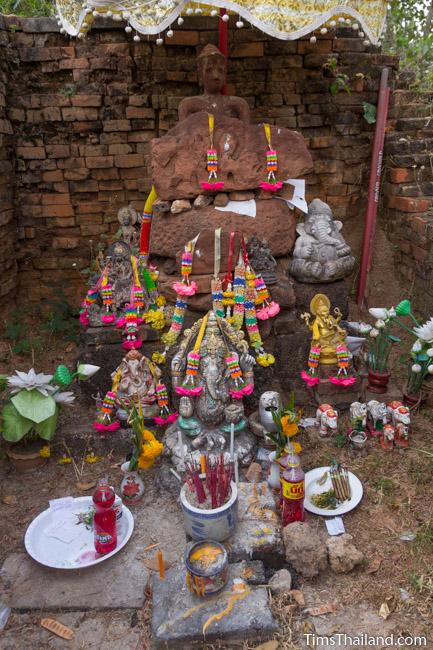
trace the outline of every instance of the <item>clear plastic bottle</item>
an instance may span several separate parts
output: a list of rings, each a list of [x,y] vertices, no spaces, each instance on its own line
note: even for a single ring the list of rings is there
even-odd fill
[[[282,474],[281,479],[282,515],[282,519],[283,527],[295,521],[304,521],[304,491],[305,475],[302,469],[299,458],[292,449],[287,455],[284,460],[284,464],[285,468]]]
[[[115,493],[112,487],[109,485],[106,477],[100,479],[98,486],[93,495],[93,500],[96,510],[93,521],[94,527],[94,539],[95,549],[97,553],[102,555],[111,552],[116,548],[117,544],[116,514],[113,508],[115,497]]]

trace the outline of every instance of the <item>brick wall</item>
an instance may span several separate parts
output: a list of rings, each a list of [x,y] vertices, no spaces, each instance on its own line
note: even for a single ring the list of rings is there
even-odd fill
[[[188,19],[164,47],[157,47],[151,39],[136,43],[116,24],[92,30],[86,41],[79,41],[60,35],[55,20],[6,18],[6,26],[14,25],[7,33],[16,61],[8,89],[8,116],[14,128],[16,152],[15,212],[19,236],[17,251],[20,288],[26,299],[38,301],[51,293],[53,280],[61,283],[75,303],[81,295],[83,279],[79,271],[87,267],[99,241],[117,230],[116,214],[119,207],[131,202],[140,210],[150,185],[149,164],[149,140],[176,124],[178,103],[183,97],[197,94],[196,55],[203,45],[217,40],[216,21],[202,18]],[[362,101],[376,102],[380,68],[386,63],[396,68],[397,61],[381,55],[373,47],[367,51],[360,39],[342,32],[336,40],[324,35],[312,46],[307,39],[294,42],[276,41],[253,29],[230,30],[229,92],[244,97],[249,103],[254,121],[264,120],[301,131],[313,155],[315,168],[307,180],[307,200],[318,196],[329,203],[345,222],[344,234],[358,254],[373,129],[362,117]],[[339,57],[340,71],[349,75],[352,93],[341,92],[333,98],[328,90],[331,80],[321,68],[332,54]]]
[[[394,255],[396,275],[419,311],[426,316],[432,316],[433,297],[433,93],[420,93],[404,90],[397,90],[394,94],[390,117],[389,128],[385,144],[386,168],[386,180],[383,203],[383,221],[388,236],[394,246]]]
[[[9,38],[7,32],[3,30],[2,18],[0,15],[0,279],[0,303],[6,311],[14,302],[18,279],[15,255],[16,225],[14,221],[13,195],[14,189],[14,162],[13,133],[11,124],[8,118],[6,105],[7,95],[6,90],[10,75],[11,52],[9,46]]]

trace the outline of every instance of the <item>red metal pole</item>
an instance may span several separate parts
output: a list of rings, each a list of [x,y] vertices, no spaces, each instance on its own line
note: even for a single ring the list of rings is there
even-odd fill
[[[373,147],[368,195],[368,200],[365,221],[359,277],[357,292],[357,304],[361,306],[364,304],[367,279],[368,273],[371,267],[371,263],[380,190],[384,142],[390,91],[388,86],[389,68],[382,68],[377,109],[376,126]]]
[[[228,21],[226,22],[221,19],[227,13],[225,9],[220,9],[219,32],[219,48],[226,58],[226,79],[222,90],[222,94],[225,95],[227,94],[227,76],[228,54]]]

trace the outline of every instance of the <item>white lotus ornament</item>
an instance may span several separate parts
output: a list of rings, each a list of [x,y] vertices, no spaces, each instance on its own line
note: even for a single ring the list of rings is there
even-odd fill
[[[420,340],[428,343],[433,342],[433,318],[430,318],[426,323],[420,326],[414,327],[414,332]]]
[[[386,319],[388,315],[388,310],[385,308],[371,308],[367,311],[369,311],[370,315],[377,319]]]
[[[16,370],[14,375],[10,376],[8,379],[8,385],[12,388],[11,393],[14,394],[24,389],[28,391],[35,389],[45,396],[49,394],[50,385],[53,375],[47,375],[43,373],[36,373],[33,368],[27,373]]]
[[[85,364],[79,363],[77,366],[77,375],[80,380],[84,380],[88,379],[97,373],[100,369],[100,367],[95,365],[89,364]]]
[[[61,405],[69,405],[73,403],[75,399],[75,395],[70,391],[65,391],[63,392],[55,392],[51,395],[55,401],[56,402]]]

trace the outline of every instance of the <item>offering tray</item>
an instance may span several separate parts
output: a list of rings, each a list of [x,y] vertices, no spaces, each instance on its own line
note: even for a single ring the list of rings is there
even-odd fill
[[[94,546],[94,539],[93,526],[85,521],[93,508],[93,502],[90,496],[61,499],[51,502],[51,507],[39,514],[31,523],[27,529],[24,540],[26,550],[33,559],[45,566],[58,569],[81,569],[101,563],[117,553],[124,547],[131,537],[134,526],[134,519],[129,509],[123,504],[122,515],[117,521],[117,545],[115,549],[106,555],[101,556],[96,553]]]
[[[352,472],[348,472],[349,483],[351,492],[351,499],[342,503],[335,508],[331,509],[317,507],[312,503],[311,498],[313,495],[325,492],[333,488],[329,472],[331,467],[324,467],[316,468],[306,473],[305,478],[305,495],[304,506],[307,511],[314,514],[331,517],[342,515],[352,510],[358,505],[362,498],[363,494],[363,487],[361,481]],[[322,483],[318,483],[326,472],[327,474],[326,480]]]

